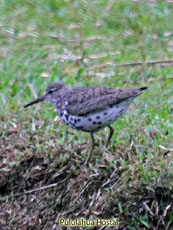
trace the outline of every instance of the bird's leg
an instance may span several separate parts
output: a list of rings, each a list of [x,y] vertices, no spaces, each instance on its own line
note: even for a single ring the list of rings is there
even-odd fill
[[[110,130],[109,136],[106,144],[106,146],[107,148],[109,144],[114,132],[114,129],[109,125],[107,126]]]
[[[64,144],[67,142],[68,138],[68,127],[65,128],[65,133],[63,143]]]
[[[95,142],[94,135],[92,132],[90,134],[92,141],[91,149],[90,150],[87,158],[84,164],[87,165],[90,159],[90,158],[95,146]]]

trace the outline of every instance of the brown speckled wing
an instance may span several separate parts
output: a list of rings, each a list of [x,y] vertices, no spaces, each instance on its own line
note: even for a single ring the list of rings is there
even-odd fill
[[[123,90],[111,88],[103,87],[78,87],[80,88],[75,88],[68,91],[64,98],[63,103],[69,102],[65,106],[68,112],[73,115],[86,115],[90,113],[95,113],[95,112],[103,110],[109,106],[117,104],[124,100],[125,100],[131,97],[134,98],[139,95],[145,90],[148,88],[146,87],[131,89],[127,89]]]

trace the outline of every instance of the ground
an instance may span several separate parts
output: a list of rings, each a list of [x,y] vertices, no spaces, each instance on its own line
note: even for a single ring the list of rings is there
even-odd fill
[[[136,1],[119,0],[83,1],[64,1],[44,0],[34,1],[12,0],[8,1],[2,0],[0,10],[0,208],[0,229],[5,230],[22,229],[20,230],[80,229],[84,228],[62,227],[58,225],[59,218],[111,219],[118,217],[120,224],[119,229],[135,230],[139,229],[172,230],[173,226],[173,127],[173,76],[173,62],[172,58],[173,44],[173,33],[172,29],[173,13],[173,5],[171,1],[142,0]],[[23,106],[44,93],[45,88],[52,82],[62,81],[72,87],[79,86],[99,85],[124,89],[134,87],[149,86],[148,90],[136,99],[126,114],[113,124],[115,131],[109,148],[103,147],[109,132],[106,128],[96,134],[97,145],[88,167],[83,165],[90,145],[89,135],[66,127],[58,118],[54,106],[46,102],[26,109]],[[105,227],[98,226],[89,229],[114,229],[111,227]]]

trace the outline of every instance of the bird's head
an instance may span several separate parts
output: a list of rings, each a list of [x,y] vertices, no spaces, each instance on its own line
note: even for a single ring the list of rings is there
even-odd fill
[[[62,83],[54,83],[50,84],[47,88],[45,92],[45,95],[44,95],[40,97],[35,100],[32,101],[24,106],[25,108],[34,104],[44,101],[48,101],[52,103],[56,104],[57,101],[59,96],[63,90],[68,89],[66,85]]]

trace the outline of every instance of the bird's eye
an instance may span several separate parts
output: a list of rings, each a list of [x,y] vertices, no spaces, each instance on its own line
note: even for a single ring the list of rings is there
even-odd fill
[[[52,90],[49,90],[48,93],[51,94],[55,91]]]

